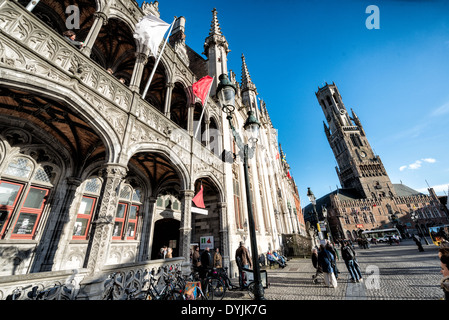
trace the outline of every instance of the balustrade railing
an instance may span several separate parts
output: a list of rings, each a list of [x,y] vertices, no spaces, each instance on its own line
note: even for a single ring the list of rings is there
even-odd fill
[[[164,272],[171,274],[180,270],[184,257],[161,260],[153,260],[140,263],[113,265],[105,266],[102,271],[94,275],[89,274],[88,269],[69,270],[35,273],[23,275],[6,276],[0,277],[0,300],[105,300],[109,299],[114,300],[122,300],[126,295],[126,289],[131,290],[135,293],[139,293],[144,287],[151,272],[156,278],[160,277]]]

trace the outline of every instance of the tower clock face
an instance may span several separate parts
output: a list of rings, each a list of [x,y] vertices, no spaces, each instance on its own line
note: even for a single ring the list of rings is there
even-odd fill
[[[361,151],[361,157],[365,158],[367,154],[365,153],[367,152]]]

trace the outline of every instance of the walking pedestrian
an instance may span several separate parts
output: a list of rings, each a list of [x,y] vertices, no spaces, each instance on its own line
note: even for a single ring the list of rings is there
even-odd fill
[[[244,279],[243,268],[248,269],[251,267],[251,260],[248,249],[245,246],[243,241],[240,241],[239,246],[240,247],[236,250],[235,257],[236,261],[239,271],[239,283],[241,288],[243,288],[244,284]]]
[[[337,279],[336,279],[332,265],[332,262],[336,260],[335,259],[333,255],[328,251],[326,249],[324,245],[325,244],[321,244],[320,249],[318,253],[318,262],[321,266],[324,273],[324,278],[325,284],[329,287],[337,288]]]
[[[414,235],[413,238],[413,239],[418,247],[419,252],[423,252],[424,250],[421,243],[421,239],[418,235]]]
[[[214,268],[222,268],[222,257],[219,251],[219,248],[217,247],[214,254]]]
[[[318,250],[315,248],[313,248],[312,251],[312,256],[311,258],[313,266],[316,270],[315,275],[312,275],[312,280],[314,284],[318,283],[318,277],[323,274],[322,268],[321,267],[318,262]]]
[[[363,282],[361,271],[358,265],[355,261],[356,259],[356,254],[355,252],[349,244],[348,242],[342,241],[342,257],[345,262],[345,264],[351,276],[351,281],[354,282]]]
[[[449,302],[449,246],[445,244],[440,247],[438,255],[439,255],[440,262],[441,266],[441,272],[443,276],[441,280],[440,285],[443,290],[444,294],[444,299]]]
[[[330,252],[334,257],[334,261],[332,264],[332,265],[336,279],[338,279],[339,270],[338,269],[336,261],[339,260],[339,256],[337,251],[331,243],[327,240],[326,243],[326,247],[325,245],[326,250]]]
[[[201,265],[201,263],[199,251],[199,247],[197,246],[195,246],[194,249],[192,256],[192,265],[194,270],[197,271],[197,270]]]

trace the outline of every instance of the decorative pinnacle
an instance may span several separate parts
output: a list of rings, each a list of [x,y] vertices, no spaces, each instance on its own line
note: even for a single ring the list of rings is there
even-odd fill
[[[210,35],[222,35],[219,22],[218,21],[217,15],[217,11],[215,7],[212,11],[213,14],[213,18],[211,24],[211,28],[209,34]]]
[[[251,79],[246,62],[246,60],[244,54],[242,54],[242,89],[251,89],[256,90],[256,88],[254,84]]]

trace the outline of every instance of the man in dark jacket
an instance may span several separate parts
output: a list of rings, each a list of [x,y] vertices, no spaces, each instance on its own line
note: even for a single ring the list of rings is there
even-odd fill
[[[236,261],[238,256],[241,260],[241,263],[243,268],[251,268],[252,264],[251,259],[249,252],[245,246],[243,241],[241,241],[240,244],[239,248],[235,251]]]
[[[209,247],[206,247],[202,254],[201,255],[201,264],[205,269],[209,269],[213,267],[213,259]]]
[[[239,269],[239,281],[240,287],[244,287],[244,276],[242,270],[242,268],[248,269],[252,267],[251,259],[249,253],[247,249],[244,245],[244,241],[240,241],[239,247],[236,251],[235,256],[236,262]]]
[[[345,264],[351,276],[351,281],[354,282],[363,282],[361,271],[358,264],[356,260],[356,254],[352,247],[350,246],[348,242],[346,242],[342,241],[341,251],[342,253],[342,257],[345,262]]]

